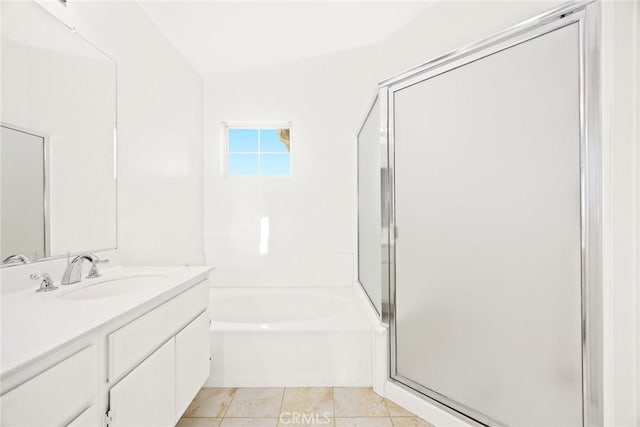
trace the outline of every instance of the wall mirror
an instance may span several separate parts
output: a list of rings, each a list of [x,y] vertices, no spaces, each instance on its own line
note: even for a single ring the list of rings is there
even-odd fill
[[[114,61],[34,2],[1,2],[1,115],[0,164],[2,168],[0,191],[0,259],[4,260],[13,255],[23,255],[34,261],[86,251],[95,251],[116,248],[116,65]],[[2,266],[17,265],[9,260]]]

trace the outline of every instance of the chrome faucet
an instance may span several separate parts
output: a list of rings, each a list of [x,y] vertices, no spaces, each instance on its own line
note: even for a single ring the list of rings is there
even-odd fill
[[[15,254],[9,256],[2,261],[2,264],[14,264],[21,263],[26,264],[31,262],[31,260],[28,256],[20,254]]]
[[[110,260],[102,260],[97,256],[90,253],[85,254],[81,254],[75,257],[68,265],[64,273],[61,281],[61,285],[70,285],[81,281],[83,261],[89,261],[92,265],[89,273],[86,278],[96,278],[101,276],[97,269],[97,263],[105,263]]]

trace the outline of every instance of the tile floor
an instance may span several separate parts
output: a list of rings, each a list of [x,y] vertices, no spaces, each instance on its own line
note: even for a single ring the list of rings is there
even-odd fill
[[[299,388],[203,388],[193,400],[177,427],[316,427],[320,426],[337,427],[434,427],[428,423],[390,401],[374,393],[371,388],[330,387]]]

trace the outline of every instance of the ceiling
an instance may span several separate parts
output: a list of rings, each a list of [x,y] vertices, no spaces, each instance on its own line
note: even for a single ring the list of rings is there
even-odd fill
[[[253,1],[151,1],[139,0],[138,4],[160,30],[193,66],[201,74],[228,72],[249,68],[298,60],[374,44],[379,42],[399,29],[426,9],[432,3],[425,1]]]

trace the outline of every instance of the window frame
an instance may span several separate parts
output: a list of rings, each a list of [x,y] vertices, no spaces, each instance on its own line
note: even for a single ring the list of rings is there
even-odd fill
[[[236,122],[222,121],[222,160],[221,165],[223,177],[234,178],[288,178],[292,176],[292,162],[293,152],[291,143],[292,125],[292,121],[270,121],[266,122],[254,121],[238,121]],[[262,151],[260,144],[260,131],[258,134],[258,151],[231,152],[229,144],[229,131],[234,129],[245,129],[266,130],[289,129],[290,140],[288,152]],[[231,154],[252,154],[257,155],[258,161],[258,173],[251,175],[229,175],[229,158]],[[288,154],[289,158],[289,174],[267,175],[260,173],[261,154]]]

